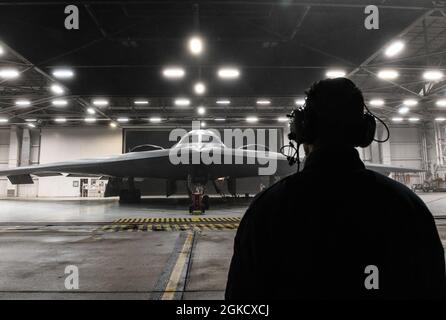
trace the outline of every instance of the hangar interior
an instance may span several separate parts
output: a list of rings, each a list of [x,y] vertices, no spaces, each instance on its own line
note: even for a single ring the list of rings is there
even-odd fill
[[[318,79],[346,76],[355,82],[363,92],[368,108],[389,126],[390,140],[357,149],[364,162],[408,168],[407,172],[391,173],[391,177],[418,191],[435,216],[444,246],[446,234],[441,225],[446,216],[446,89],[446,3],[442,1],[412,0],[379,1],[379,26],[373,29],[365,27],[367,0],[310,0],[304,1],[81,1],[76,5],[80,26],[67,28],[65,6],[58,1],[0,2],[0,170],[123,154],[136,146],[149,144],[169,148],[176,142],[169,140],[169,133],[175,128],[190,130],[192,121],[197,121],[202,129],[278,129],[278,146],[288,143],[288,113],[304,104],[305,90]],[[0,298],[84,298],[191,299],[222,298],[237,223],[250,202],[244,198],[235,203],[219,202],[208,213],[202,225],[191,227],[195,241],[187,250],[187,274],[176,282],[176,290],[169,293],[162,279],[175,272],[178,244],[188,243],[182,226],[161,222],[168,218],[191,219],[183,202],[165,202],[166,181],[150,179],[146,192],[154,199],[138,205],[120,205],[115,198],[103,199],[108,181],[100,176],[59,175],[50,176],[32,175],[33,184],[12,184],[6,176],[0,176],[0,252],[4,259],[0,266]],[[61,264],[74,263],[87,271],[81,292],[66,295]],[[238,182],[238,195],[254,195],[272,181],[244,178]],[[378,123],[376,139],[386,138],[386,129]],[[327,180],[322,188],[336,188],[337,181]],[[18,263],[29,258],[29,266]],[[185,225],[195,220],[181,220]],[[169,232],[136,232],[149,230]]]

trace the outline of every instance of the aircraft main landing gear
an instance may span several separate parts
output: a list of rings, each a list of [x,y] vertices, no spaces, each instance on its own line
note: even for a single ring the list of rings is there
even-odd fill
[[[120,190],[119,195],[119,203],[123,204],[140,203],[141,199],[141,191],[135,188],[134,179],[135,178],[132,177],[128,178],[128,189],[124,189]]]

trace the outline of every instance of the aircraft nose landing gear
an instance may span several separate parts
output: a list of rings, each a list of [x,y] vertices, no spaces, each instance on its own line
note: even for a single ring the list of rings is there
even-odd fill
[[[189,214],[204,214],[206,210],[208,210],[210,206],[209,196],[205,194],[205,183],[194,181],[189,175],[188,180],[188,187],[189,193],[191,200],[191,204],[189,207]]]

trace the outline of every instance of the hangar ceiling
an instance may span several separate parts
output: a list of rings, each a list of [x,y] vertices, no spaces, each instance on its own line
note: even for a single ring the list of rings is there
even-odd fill
[[[80,30],[66,30],[63,24],[65,3],[58,1],[37,1],[22,5],[12,2],[0,2],[0,40],[4,53],[0,57],[0,68],[15,69],[20,73],[16,79],[0,79],[0,120],[4,119],[0,126],[17,124],[34,126],[85,125],[85,118],[94,118],[96,125],[107,125],[112,122],[125,127],[148,125],[178,125],[195,119],[221,125],[243,125],[248,117],[258,117],[257,125],[274,125],[303,99],[306,88],[314,81],[323,78],[328,69],[341,69],[363,89],[367,101],[383,99],[384,105],[369,107],[389,121],[399,118],[421,122],[446,117],[446,109],[438,102],[445,95],[446,78],[429,81],[423,78],[423,73],[430,70],[443,73],[446,53],[446,13],[443,1],[379,1],[380,29],[367,31],[364,27],[364,9],[369,1],[288,1],[79,1]],[[193,57],[187,50],[187,41],[191,35],[200,35],[204,42],[204,53]],[[165,79],[161,73],[167,66],[181,66],[186,75],[180,80]],[[398,39],[405,43],[405,48],[397,57],[389,58],[383,53],[387,46]],[[221,80],[216,71],[225,66],[236,67],[241,74],[237,79]],[[53,71],[61,67],[73,70],[74,78],[62,80],[54,78]],[[206,84],[206,93],[200,96],[194,93],[193,86],[198,80]],[[397,79],[383,79],[378,76],[381,71],[389,69],[398,73]],[[417,101],[402,116],[399,112],[408,99]],[[177,98],[187,98],[191,103],[187,106],[174,105]],[[65,91],[57,96],[50,88],[56,83]],[[106,99],[107,105],[93,105],[95,99]],[[54,100],[66,100],[66,105],[54,105]],[[204,114],[199,114],[199,107],[204,107]],[[66,119],[63,123],[54,119]]]

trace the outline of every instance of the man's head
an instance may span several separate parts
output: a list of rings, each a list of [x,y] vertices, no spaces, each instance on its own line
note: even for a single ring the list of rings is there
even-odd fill
[[[306,102],[304,108],[294,112],[291,124],[291,138],[311,148],[329,145],[366,146],[372,142],[376,124],[373,116],[364,113],[364,99],[361,91],[351,80],[344,78],[338,78],[334,79],[326,79],[314,83],[306,93]]]

